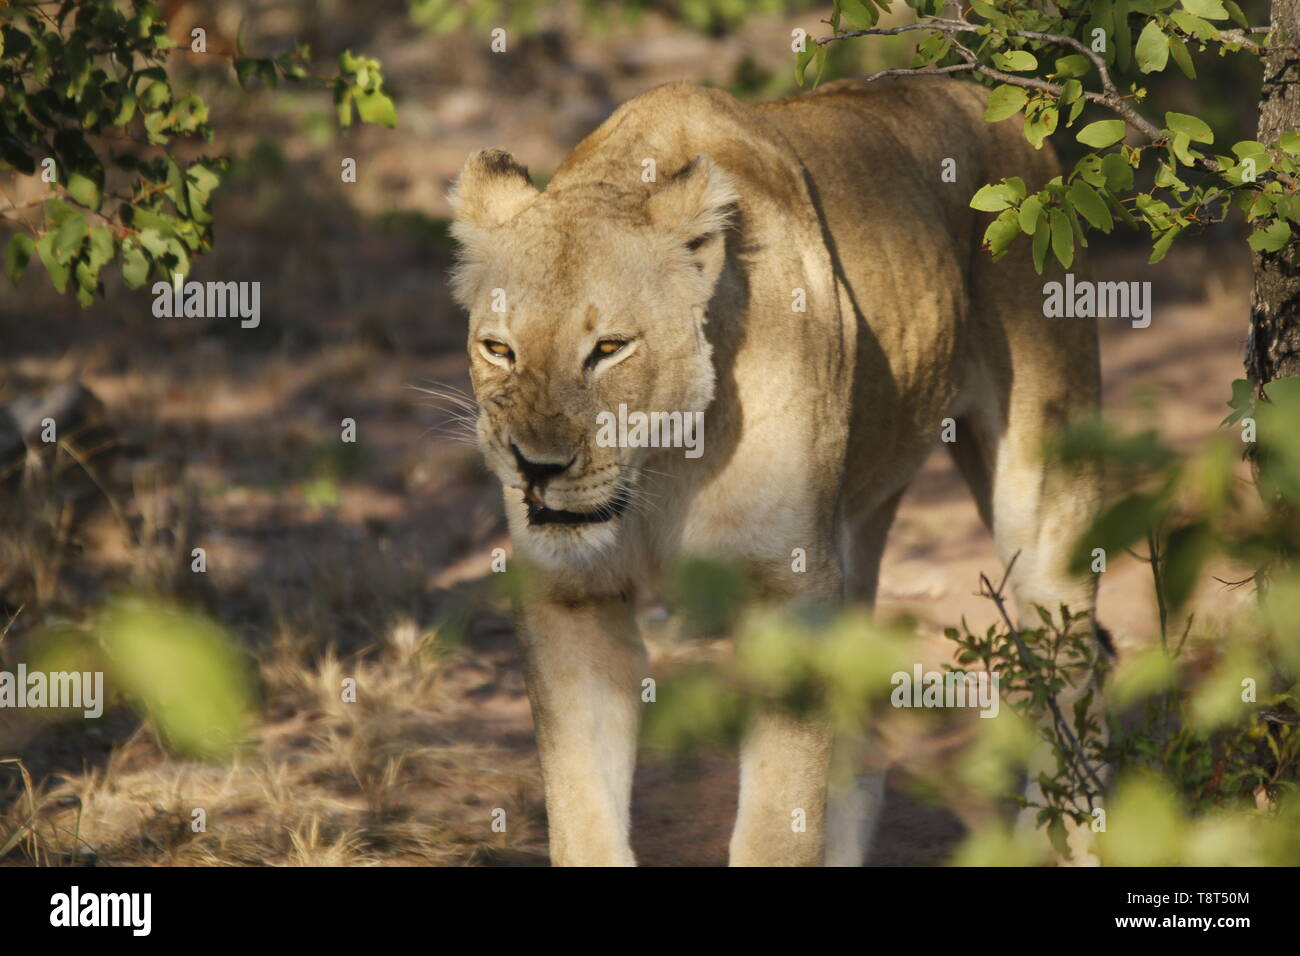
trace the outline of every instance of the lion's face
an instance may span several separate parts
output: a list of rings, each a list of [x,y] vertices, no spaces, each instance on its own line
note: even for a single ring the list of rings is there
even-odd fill
[[[652,449],[610,443],[611,429],[599,430],[602,413],[703,412],[712,398],[714,375],[709,345],[703,333],[704,312],[723,264],[727,214],[735,196],[724,174],[702,156],[658,188],[642,194],[579,188],[539,194],[507,154],[493,151],[472,156],[453,191],[462,256],[453,284],[458,299],[470,314],[469,352],[474,390],[480,409],[476,431],[487,463],[506,486],[522,491],[527,511],[526,538],[536,556],[563,560],[581,557],[615,541],[628,509],[654,506],[639,492],[638,478]]]

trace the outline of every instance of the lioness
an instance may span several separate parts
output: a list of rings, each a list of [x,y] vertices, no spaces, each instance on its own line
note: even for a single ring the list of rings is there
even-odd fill
[[[629,814],[645,656],[634,618],[635,597],[683,553],[719,557],[745,567],[767,602],[873,600],[884,541],[900,497],[951,417],[958,424],[952,449],[1005,562],[1018,554],[1010,582],[1019,606],[1093,608],[1094,581],[1067,572],[1067,553],[1099,501],[1096,478],[1044,461],[1041,443],[1049,431],[1099,401],[1098,339],[1093,322],[1048,320],[1026,240],[995,265],[980,244],[987,218],[967,206],[977,186],[1016,174],[1036,188],[1054,174],[1054,158],[1027,146],[1017,120],[989,125],[982,118],[987,95],[977,84],[911,77],[881,83],[839,82],[784,101],[747,106],[724,92],[678,83],[655,88],[625,104],[574,149],[542,193],[508,153],[490,149],[471,156],[451,192],[461,258],[453,276],[454,294],[470,315],[469,349],[481,451],[503,484],[514,553],[541,582],[524,601],[521,638],[545,784],[552,862],[567,865],[631,865]],[[825,727],[772,713],[758,718],[742,745],[739,810],[729,850],[732,865],[860,864],[880,781],[826,794],[832,742]],[[598,416],[623,407],[644,412],[707,413],[703,456],[687,457],[680,448],[620,447],[596,440]],[[941,180],[944,159],[956,160],[956,183]],[[792,570],[794,548],[806,551],[806,573]],[[794,809],[806,811],[805,833],[790,826]]]

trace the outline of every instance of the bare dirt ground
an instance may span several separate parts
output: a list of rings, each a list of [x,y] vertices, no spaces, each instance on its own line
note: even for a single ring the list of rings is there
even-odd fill
[[[463,324],[444,288],[449,251],[442,194],[469,150],[505,144],[540,171],[553,168],[571,145],[622,99],[665,78],[732,75],[747,48],[784,63],[762,29],[788,37],[788,23],[755,27],[760,33],[719,48],[646,30],[638,39],[527,47],[513,70],[474,82],[480,63],[399,27],[376,28],[371,45],[403,94],[398,132],[352,131],[342,138],[285,132],[290,119],[329,103],[305,96],[277,114],[268,101],[222,104],[231,119],[229,148],[250,156],[220,197],[216,251],[198,265],[194,278],[261,279],[264,321],[255,331],[225,320],[154,320],[149,295],[110,287],[108,300],[84,311],[40,288],[42,275],[0,300],[0,404],[53,383],[78,378],[103,401],[118,444],[93,463],[100,485],[78,491],[73,506],[50,505],[8,487],[0,549],[0,622],[13,618],[0,658],[6,668],[54,620],[82,620],[121,586],[177,596],[223,621],[247,648],[262,698],[254,748],[232,767],[167,758],[124,706],[92,726],[0,716],[0,756],[20,758],[33,781],[0,764],[0,834],[25,833],[1,863],[537,865],[545,862],[545,811],[519,661],[505,603],[491,594],[490,551],[507,545],[494,483],[471,448],[455,440],[446,410],[409,387],[436,382],[467,389]],[[1099,255],[1094,266],[1106,279],[1152,279],[1155,319],[1147,330],[1102,323],[1107,413],[1137,428],[1147,400],[1159,429],[1185,447],[1194,447],[1218,428],[1240,353],[1248,308],[1248,260],[1233,237],[1187,243],[1156,269],[1138,247]],[[993,608],[975,595],[979,572],[996,573],[994,549],[946,456],[939,448],[904,500],[887,549],[878,604],[881,615],[909,619],[928,666],[950,658],[942,630],[964,616],[978,629],[993,621]],[[645,865],[722,865],[736,798],[736,761],[716,749],[673,763],[652,758],[638,770],[633,845]],[[893,775],[874,864],[938,864],[962,834],[961,824],[909,792],[905,773]],[[1146,568],[1134,560],[1116,559],[1103,577],[1100,612],[1124,651],[1148,642],[1155,633]],[[1214,587],[1201,596],[1200,613],[1227,615],[1245,595]],[[356,185],[337,182],[339,157],[358,157]],[[651,661],[670,666],[681,650],[656,638]],[[358,678],[360,698],[351,706],[339,701],[339,680]],[[357,421],[359,443],[339,450],[342,418]],[[294,34],[270,4],[265,34]],[[189,573],[190,548],[205,547],[206,575]],[[189,827],[194,807],[207,809],[208,829],[198,834]],[[491,830],[492,811],[506,810],[504,834]],[[233,118],[271,114],[264,126]]]

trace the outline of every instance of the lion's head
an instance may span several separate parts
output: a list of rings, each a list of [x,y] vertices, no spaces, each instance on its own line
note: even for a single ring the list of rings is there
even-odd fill
[[[639,168],[629,170],[627,189],[609,182],[555,183],[543,194],[533,187],[526,170],[503,151],[488,149],[471,156],[450,194],[456,217],[452,232],[462,246],[452,290],[470,317],[469,351],[473,386],[480,409],[476,431],[486,462],[506,486],[522,490],[527,510],[526,542],[534,556],[563,561],[583,556],[616,539],[628,507],[638,500],[637,480],[650,449],[610,446],[597,441],[598,415],[616,410],[703,412],[713,397],[714,375],[710,346],[703,332],[705,312],[725,260],[725,232],[736,196],[729,177],[705,156],[699,156],[661,183],[640,184]]]

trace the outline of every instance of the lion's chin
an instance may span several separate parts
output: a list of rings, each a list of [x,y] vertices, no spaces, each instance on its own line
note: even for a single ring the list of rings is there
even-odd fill
[[[611,516],[599,521],[564,522],[533,524],[531,518],[528,528],[516,545],[526,551],[529,558],[541,566],[556,570],[594,571],[603,566],[610,551],[617,545],[621,522],[617,516]]]

